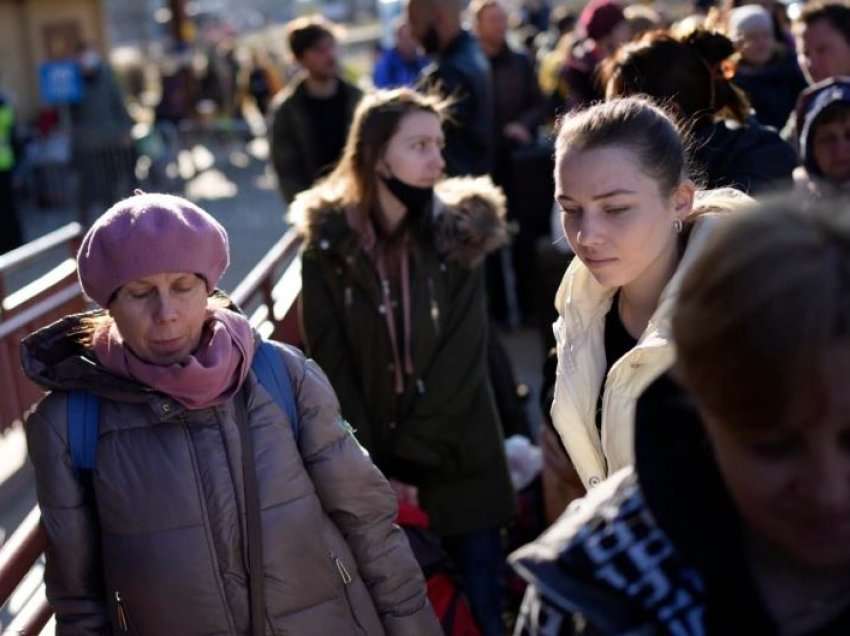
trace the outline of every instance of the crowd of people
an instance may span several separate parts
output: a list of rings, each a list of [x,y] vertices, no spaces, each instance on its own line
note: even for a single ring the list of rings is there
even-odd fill
[[[288,49],[303,72],[259,109],[267,111],[271,159],[289,219],[303,239],[299,309],[304,351],[265,340],[217,285],[230,259],[228,232],[201,208],[175,195],[137,193],[114,204],[88,230],[77,257],[79,281],[98,309],[65,318],[30,335],[21,346],[27,376],[50,391],[25,423],[48,547],[45,579],[59,634],[345,634],[531,636],[618,634],[827,636],[850,633],[850,231],[850,6],[833,0],[805,5],[791,23],[780,2],[700,7],[673,23],[653,7],[592,0],[577,14],[535,3],[524,6],[522,29],[511,32],[511,9],[495,0],[408,0],[395,43],[376,60],[373,88],[348,82],[340,73],[335,26],[316,16],[289,24]],[[543,429],[530,428],[499,334],[520,321],[544,325]],[[447,604],[438,599],[438,574],[454,584]]]

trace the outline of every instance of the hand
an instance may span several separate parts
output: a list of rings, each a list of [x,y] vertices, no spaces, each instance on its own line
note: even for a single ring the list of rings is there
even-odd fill
[[[408,503],[419,508],[418,491],[417,487],[404,483],[394,479],[390,479],[389,482],[395,493],[399,503]]]
[[[540,437],[540,444],[542,448],[543,460],[544,465],[561,481],[572,486],[577,486],[583,489],[580,478],[576,470],[562,446],[557,433],[549,426],[543,426]]]
[[[511,122],[506,125],[503,130],[504,136],[522,144],[528,144],[533,140],[530,132],[523,124],[516,122]]]

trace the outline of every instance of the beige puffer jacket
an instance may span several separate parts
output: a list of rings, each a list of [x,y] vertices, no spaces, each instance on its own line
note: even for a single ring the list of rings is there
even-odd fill
[[[233,400],[219,407],[189,411],[165,395],[107,372],[68,334],[79,328],[80,316],[71,316],[26,338],[22,346],[24,368],[33,380],[52,390],[26,422],[28,444],[37,479],[38,498],[50,544],[46,571],[47,595],[57,615],[57,635],[132,634],[139,636],[247,635],[250,619],[240,437]],[[423,577],[402,531],[395,525],[396,501],[392,490],[341,419],[335,394],[321,370],[296,350],[280,345],[278,349],[291,377],[300,416],[300,434],[297,441],[285,415],[251,373],[244,385],[254,450],[263,528],[267,634],[296,636],[441,634],[427,598]],[[74,472],[68,452],[66,405],[68,389],[86,389],[100,396],[101,412],[95,471],[88,477]]]

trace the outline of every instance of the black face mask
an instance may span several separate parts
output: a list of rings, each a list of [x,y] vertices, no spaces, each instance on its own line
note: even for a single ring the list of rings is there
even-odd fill
[[[439,37],[435,26],[431,24],[422,39],[421,43],[424,50],[429,56],[439,52],[440,46]]]
[[[428,212],[430,212],[434,194],[434,187],[418,187],[403,182],[395,177],[382,177],[383,182],[394,196],[404,205],[407,210],[407,217],[414,222],[421,218]]]

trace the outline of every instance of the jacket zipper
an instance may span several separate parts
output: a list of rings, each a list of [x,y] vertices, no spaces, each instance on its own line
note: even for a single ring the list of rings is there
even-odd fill
[[[330,554],[331,558],[334,562],[338,572],[345,586],[347,586],[351,583],[353,579],[343,563],[340,559],[333,554]]]
[[[343,583],[343,590],[352,618],[360,633],[364,634],[366,633],[357,616],[352,602],[349,595],[348,586],[353,582],[353,578],[345,566],[341,559],[331,552],[330,557],[334,564]]]
[[[428,279],[428,283],[430,298],[430,314],[432,322],[434,326],[435,334],[439,334],[440,326],[439,322],[440,320],[440,310],[435,295],[433,280],[430,276]]]
[[[114,594],[115,599],[118,622],[120,629],[124,632],[128,632],[129,630],[126,610],[125,610],[121,593],[116,590]]]

